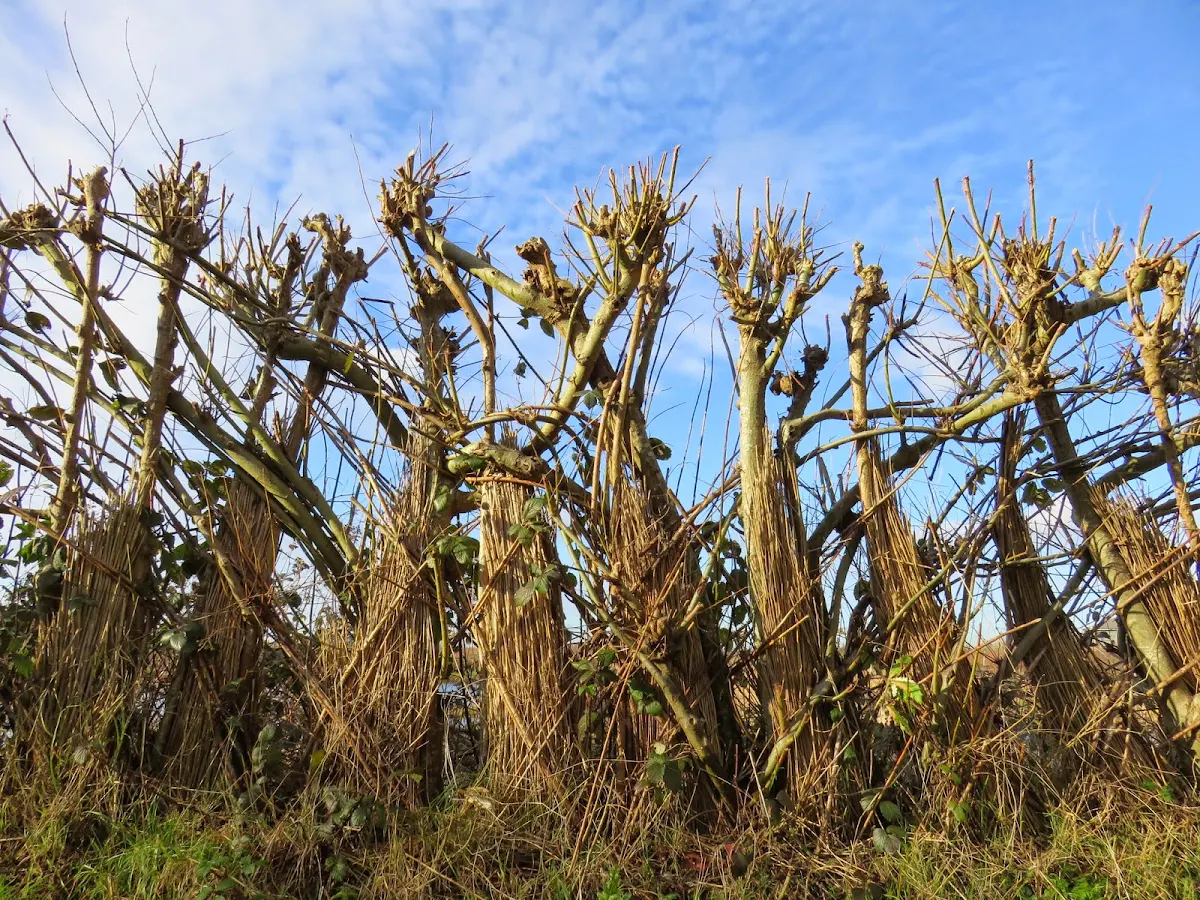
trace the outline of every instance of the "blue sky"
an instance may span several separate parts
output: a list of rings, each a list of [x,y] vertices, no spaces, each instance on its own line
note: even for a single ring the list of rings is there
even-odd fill
[[[49,89],[83,116],[87,108],[66,51],[64,18],[91,95],[122,129],[135,117],[137,90],[128,58],[154,83],[151,99],[168,134],[193,140],[213,136],[193,150],[262,215],[299,197],[296,212],[342,212],[372,246],[371,207],[378,183],[432,124],[434,143],[449,141],[471,170],[465,218],[488,232],[507,225],[496,251],[500,261],[512,260],[511,246],[534,233],[555,243],[575,184],[593,185],[607,166],[623,166],[682,144],[685,171],[707,164],[695,184],[697,256],[705,255],[714,200],[728,208],[739,183],[755,202],[768,175],[797,204],[808,191],[832,242],[865,241],[869,258],[882,261],[896,294],[929,246],[934,177],[957,199],[959,178],[968,174],[1014,220],[1023,203],[1026,159],[1037,160],[1043,210],[1073,224],[1074,234],[1108,233],[1114,221],[1133,228],[1145,203],[1156,204],[1154,235],[1182,235],[1199,223],[1200,191],[1193,148],[1200,129],[1200,4],[1193,2],[994,3],[626,2],[536,4],[521,2],[329,3],[312,0],[212,0],[201,5],[145,0],[0,2],[0,108],[43,174],[57,179],[67,159],[93,165],[99,152]],[[712,284],[700,272],[690,277],[682,311],[696,322],[664,369],[665,407],[695,399],[698,361],[713,347],[714,302]],[[122,149],[122,159],[135,172],[159,161],[148,128],[136,127]],[[812,316],[832,315],[835,350],[842,338],[837,318],[853,285],[845,274],[822,297]],[[11,203],[30,199],[8,147],[0,148],[0,193]],[[372,280],[370,295],[401,290],[385,278]],[[660,420],[672,436],[685,427],[679,413]],[[722,416],[727,398],[718,388],[715,415]]]
[[[471,165],[473,192],[490,196],[468,210],[486,228],[505,222],[514,241],[534,231],[558,232],[555,204],[567,205],[572,184],[591,184],[607,165],[623,165],[682,143],[689,167],[711,159],[699,183],[701,214],[743,182],[755,193],[765,175],[789,184],[795,198],[810,190],[831,224],[908,264],[927,243],[931,180],[953,182],[966,173],[1010,202],[1021,194],[1026,158],[1037,159],[1048,208],[1088,221],[1129,220],[1152,197],[1167,231],[1200,200],[1189,151],[1200,109],[1200,66],[1192,45],[1200,32],[1200,4],[1185,2],[1093,3],[818,3],[345,3],[332,15],[326,3],[216,0],[202,6],[134,0],[100,3],[0,2],[1,107],[44,169],[87,154],[87,142],[47,88],[47,75],[74,110],[84,112],[61,30],[65,16],[85,79],[100,104],[113,103],[119,123],[130,119],[136,92],[124,44],[144,75],[154,73],[152,98],[169,135],[195,139],[219,133],[203,152],[244,199],[289,201],[365,219],[352,138],[369,184],[400,161],[428,122]],[[150,162],[148,135],[137,133],[126,146],[126,163]]]

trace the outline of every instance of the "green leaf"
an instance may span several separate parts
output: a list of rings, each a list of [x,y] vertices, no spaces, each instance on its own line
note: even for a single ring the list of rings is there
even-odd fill
[[[0,461],[0,487],[6,486],[12,479],[14,471],[11,465],[6,462]]]
[[[969,801],[951,801],[949,805],[950,810],[953,816],[958,823],[963,823],[967,820],[969,812]]]
[[[896,803],[886,800],[879,803],[878,809],[882,817],[889,823],[895,824],[901,820],[902,815],[900,807]]]
[[[43,314],[35,311],[29,311],[25,316],[25,323],[31,330],[39,332],[45,332],[49,330],[52,324],[50,318]]]
[[[534,531],[527,524],[516,523],[508,527],[508,536],[516,541],[524,547],[528,547],[532,542],[534,535]]]
[[[12,665],[15,672],[22,677],[27,678],[32,677],[34,670],[34,663],[30,656],[23,654],[17,654],[13,656]]]
[[[655,717],[665,716],[665,710],[658,692],[654,686],[639,678],[632,678],[627,686],[638,712]]]
[[[514,602],[517,607],[523,607],[533,600],[536,595],[532,581],[527,583],[517,590],[514,596]]]
[[[114,395],[113,404],[118,411],[128,411],[137,412],[141,406],[141,402],[136,398],[118,393]]]
[[[64,411],[60,407],[49,405],[36,405],[27,410],[27,415],[36,420],[41,421],[53,421],[65,415]]]
[[[470,454],[460,454],[450,458],[447,462],[447,468],[452,474],[461,475],[481,471],[486,465],[486,460],[482,457]]]
[[[619,868],[614,867],[611,871],[607,882],[597,894],[597,900],[632,900],[632,895],[625,891],[621,887]]]
[[[327,753],[322,749],[318,749],[313,752],[310,758],[309,769],[310,773],[319,770],[323,763],[327,757]]]
[[[859,801],[860,808],[865,813],[869,813],[874,807],[879,796],[883,792],[879,789],[867,789],[863,791]]]
[[[477,557],[480,545],[477,539],[468,535],[451,535],[439,540],[436,546],[436,554],[443,557],[452,556],[460,565],[467,566],[472,565]]]
[[[598,718],[596,713],[591,710],[585,710],[577,721],[576,730],[577,737],[581,744],[585,743],[587,736]]]
[[[459,536],[456,540],[453,548],[452,553],[456,561],[465,566],[472,564],[477,557],[480,547],[478,539],[468,536]]]
[[[880,854],[894,854],[899,852],[903,846],[901,838],[884,830],[884,829],[876,827],[872,833],[872,841],[875,848]]]
[[[549,337],[554,337],[555,333],[554,326],[546,319],[544,318],[540,320],[541,331]]]
[[[657,786],[663,784],[667,761],[667,757],[661,753],[652,753],[647,760],[645,775],[645,781],[649,784]]]
[[[678,761],[671,761],[664,766],[662,774],[662,782],[667,789],[673,792],[678,792],[683,788],[682,771]]]
[[[81,594],[76,594],[68,603],[68,611],[72,613],[77,613],[86,608],[96,607],[98,604],[95,599],[87,595]]]
[[[119,388],[118,373],[127,367],[125,361],[119,358],[111,358],[101,362],[99,366],[102,376],[108,385],[115,391]]]
[[[544,494],[540,494],[526,500],[523,506],[522,515],[523,519],[528,520],[539,519],[546,508],[548,503],[548,496]]]
[[[169,647],[177,653],[181,653],[188,643],[188,638],[182,629],[176,630],[173,629],[168,631],[161,636],[160,643]]]
[[[347,862],[344,857],[337,856],[331,861],[330,868],[330,878],[332,882],[339,883],[345,881],[349,874]]]

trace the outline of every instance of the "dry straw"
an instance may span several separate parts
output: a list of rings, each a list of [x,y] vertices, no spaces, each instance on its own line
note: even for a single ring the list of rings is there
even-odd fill
[[[567,679],[567,638],[557,571],[547,517],[532,486],[501,477],[483,477],[480,489],[480,583],[473,619],[477,622],[477,638],[486,672],[484,703],[487,766],[499,789],[527,788],[535,794],[545,792],[545,774],[567,770],[577,753],[572,745],[573,724]]]

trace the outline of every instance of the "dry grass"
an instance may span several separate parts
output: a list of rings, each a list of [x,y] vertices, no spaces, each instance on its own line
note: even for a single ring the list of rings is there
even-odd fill
[[[486,674],[484,705],[487,766],[499,787],[546,796],[558,773],[571,768],[578,751],[573,742],[574,720],[567,676],[567,637],[563,617],[563,602],[555,574],[547,571],[555,557],[546,514],[533,503],[535,495],[531,487],[500,476],[483,479],[481,486],[479,589],[473,617],[477,622],[477,639]]]
[[[612,561],[613,576],[620,581],[621,623],[655,659],[661,659],[685,688],[685,698],[699,721],[701,733],[715,743],[717,738],[716,707],[709,674],[696,624],[680,627],[689,610],[698,576],[687,542],[671,539],[660,516],[653,514],[649,498],[635,485],[621,479],[611,485],[612,500],[605,512],[607,524],[602,541]],[[684,741],[677,728],[661,717],[639,712],[634,701],[627,698],[620,708],[618,728],[629,739],[618,742],[623,753],[632,761],[644,761],[656,742],[677,743]]]
[[[756,478],[743,481],[744,520],[748,545],[756,550],[748,557],[750,590],[758,610],[762,644],[758,694],[776,740],[787,735],[792,741],[786,757],[787,789],[796,802],[824,808],[834,772],[835,736],[829,720],[821,713],[811,714],[809,702],[824,666],[825,620],[815,588],[815,573],[808,571],[802,524],[796,504],[795,470],[768,455]]]
[[[858,458],[864,527],[871,572],[871,588],[878,618],[886,625],[889,640],[885,657],[886,665],[907,657],[904,676],[929,685],[932,701],[926,707],[937,712],[938,728],[944,730],[951,743],[971,735],[978,713],[969,665],[959,652],[959,632],[950,610],[941,607],[929,585],[934,573],[922,562],[911,528],[900,508],[894,487],[880,458],[878,447],[872,441]]]
[[[42,626],[38,667],[45,686],[36,727],[35,745],[48,740],[47,750],[107,754],[122,737],[121,730],[129,724],[138,664],[144,653],[150,617],[142,596],[150,570],[149,534],[141,506],[128,501],[115,507],[96,522],[82,520],[67,542],[60,599],[53,615]]]
[[[383,829],[327,829],[320,805],[302,801],[276,821],[231,818],[223,808],[198,802],[186,810],[164,811],[147,792],[117,815],[60,808],[37,810],[30,792],[11,794],[0,805],[0,897],[56,897],[191,898],[224,882],[228,897],[478,898],[727,898],[731,900],[874,897],[949,900],[992,896],[1049,900],[1102,900],[1195,897],[1200,889],[1200,810],[1174,802],[1165,791],[1092,779],[1079,783],[1073,796],[1046,810],[1037,829],[1022,833],[995,821],[984,833],[969,826],[938,827],[906,812],[896,828],[901,839],[884,849],[870,839],[846,841],[828,835],[804,839],[789,818],[773,826],[744,822],[703,836],[654,819],[576,848],[576,822],[554,807],[528,802],[506,802],[476,788],[462,791],[436,809],[391,817]]]
[[[1140,764],[1150,762],[1150,749],[1132,716],[1120,722],[1121,702],[1128,692],[1132,673],[1127,668],[1105,672],[1094,654],[1084,648],[1078,629],[1067,615],[1055,617],[1029,645],[1023,662],[1028,677],[1037,689],[1037,705],[1048,726],[1070,740],[1080,755],[1094,753],[1100,740],[1117,741],[1124,754]],[[1044,569],[1037,559],[1028,524],[1018,505],[1015,482],[1023,419],[1008,414],[1005,421],[997,495],[998,508],[992,532],[1000,559],[1000,578],[1003,600],[1018,642],[1024,645],[1028,628],[1036,628],[1051,611],[1051,589]],[[1110,758],[1108,754],[1092,755],[1092,762]],[[1114,732],[1111,726],[1125,724]]]
[[[1142,512],[1128,499],[1111,500],[1097,495],[1097,505],[1133,576],[1143,586],[1138,590],[1178,668],[1177,677],[1193,695],[1200,689],[1200,674],[1196,667],[1200,659],[1200,587],[1190,569],[1193,560],[1186,547],[1177,545],[1168,539],[1151,516]]]
[[[425,456],[429,447],[416,446],[410,460],[409,480],[396,501],[385,508],[378,522],[376,555],[359,573],[362,608],[354,626],[339,616],[329,619],[319,636],[319,672],[330,703],[324,707],[324,748],[334,759],[331,771],[340,771],[350,783],[388,802],[421,803],[438,793],[441,776],[438,692],[442,679],[439,602],[423,563],[431,538],[427,523],[433,488]]]
[[[271,597],[279,543],[279,530],[261,492],[239,478],[227,484],[227,503],[214,537],[227,568],[215,565],[207,568],[197,591],[193,619],[205,629],[202,647],[179,662],[181,686],[177,696],[168,696],[170,707],[159,738],[169,777],[186,787],[203,787],[214,783],[218,778],[240,774],[228,754],[233,746],[248,752],[247,736],[253,736],[260,676],[258,666],[264,630],[257,609]],[[240,727],[229,731],[227,721],[240,721]]]

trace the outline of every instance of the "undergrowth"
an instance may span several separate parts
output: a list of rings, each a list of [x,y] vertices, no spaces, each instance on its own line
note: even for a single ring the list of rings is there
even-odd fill
[[[183,898],[203,900],[273,900],[292,897],[349,900],[392,897],[496,897],[606,900],[819,897],[859,900],[1006,897],[1028,900],[1090,900],[1200,897],[1200,809],[1172,804],[1150,791],[1050,810],[1035,833],[977,833],[919,825],[899,828],[899,843],[880,843],[869,836],[831,839],[805,834],[786,819],[771,825],[750,822],[702,835],[662,820],[647,827],[615,824],[604,837],[580,839],[581,829],[544,806],[503,803],[479,787],[464,790],[419,813],[394,813],[335,824],[325,801],[303,802],[277,815],[234,813],[213,800],[143,797],[114,818],[98,809],[36,806],[32,788],[0,803],[0,900],[43,898]]]

